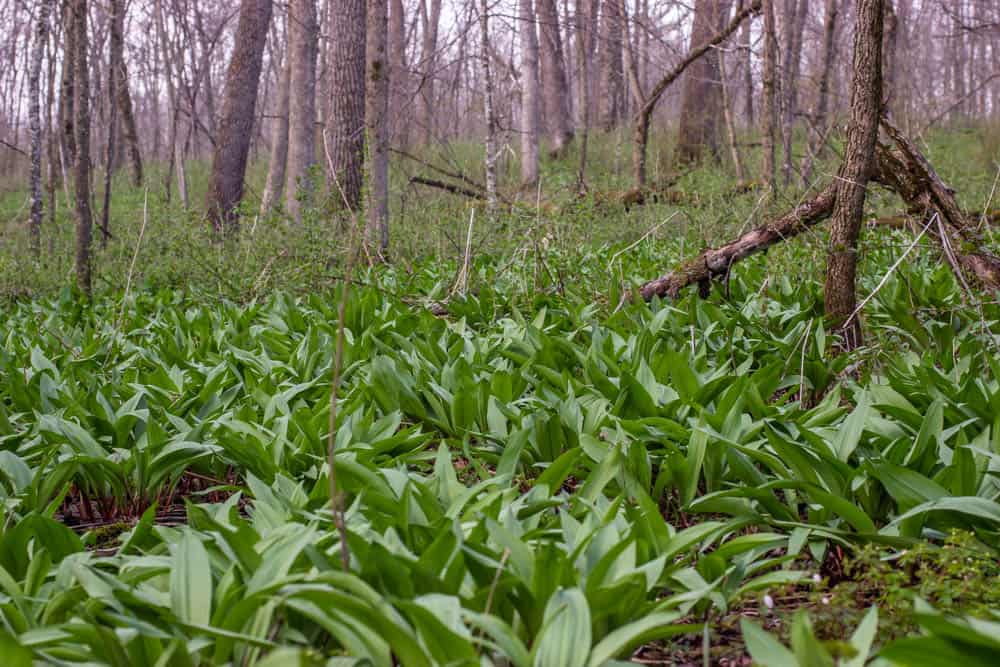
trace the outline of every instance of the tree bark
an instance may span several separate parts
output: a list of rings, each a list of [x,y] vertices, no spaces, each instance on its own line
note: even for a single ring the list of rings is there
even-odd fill
[[[768,190],[773,195],[776,183],[775,145],[777,116],[776,97],[777,38],[776,37],[773,0],[763,0],[764,26],[764,45],[762,77],[763,96],[761,118],[763,124],[762,131],[763,136],[762,140],[764,157],[764,180]]]
[[[406,57],[406,18],[403,0],[389,0],[389,51],[390,71],[389,75],[390,89],[390,108],[392,112],[392,136],[394,144],[404,147],[409,146],[409,110],[407,109],[409,88],[409,72]]]
[[[73,24],[73,9],[72,0],[63,0],[62,9],[62,20],[64,51],[65,56],[62,68],[61,81],[61,90],[59,108],[59,121],[61,137],[60,145],[64,163],[68,165],[75,165],[76,155],[76,133],[74,127],[75,114],[73,104],[75,99],[74,86],[74,77],[75,67],[73,60],[77,52],[75,41],[75,28]]]
[[[741,30],[740,39],[741,56],[743,83],[745,102],[745,108],[746,122],[748,127],[754,127],[755,123],[754,89],[752,63],[752,47],[751,43],[752,21],[747,20],[744,24]]]
[[[288,55],[291,69],[289,81],[288,162],[286,174],[285,197],[286,211],[293,220],[301,222],[301,209],[310,207],[313,202],[313,187],[311,169],[315,163],[316,149],[315,143],[316,129],[316,66],[319,32],[315,0],[292,0],[289,5],[289,28]]]
[[[836,32],[838,12],[838,0],[826,0],[821,68],[818,87],[816,105],[811,115],[807,155],[803,157],[801,172],[803,185],[807,185],[811,179],[814,162],[821,156],[828,131],[828,112],[830,81],[836,53]]]
[[[111,71],[109,75],[115,83],[113,93],[121,124],[123,145],[126,149],[131,169],[131,180],[134,187],[140,187],[143,181],[143,168],[136,124],[129,84],[128,72],[124,54],[124,37],[125,7],[124,0],[111,0],[111,23],[110,27]]]
[[[234,48],[229,67],[206,201],[206,209],[213,228],[218,233],[234,232],[238,225],[237,208],[243,196],[246,167],[254,125],[257,96],[265,44],[272,11],[272,0],[242,0]]]
[[[718,123],[722,106],[718,57],[714,52],[692,63],[683,81],[676,156],[679,162],[686,164],[696,164],[701,160],[705,147],[718,158]],[[723,27],[722,22],[729,14],[729,0],[697,0],[695,7],[691,38],[691,46],[706,42]]]
[[[328,61],[330,65],[330,109],[326,127],[330,163],[328,176],[333,195],[334,208],[355,211],[360,207],[363,181],[366,95],[365,84],[366,27],[365,0],[332,0],[331,21],[334,28],[330,34]]]
[[[52,0],[41,0],[32,47],[28,86],[29,90],[30,173],[31,208],[30,213],[30,242],[32,253],[37,257],[40,252],[41,229],[44,210],[42,187],[42,134],[40,104],[40,88],[41,72],[44,48],[48,38],[48,26]]]
[[[268,172],[261,203],[260,216],[265,217],[274,209],[283,198],[288,160],[289,140],[289,116],[291,71],[292,63],[290,55],[286,50],[278,83],[278,93],[277,107],[272,123],[271,145]]]
[[[369,247],[377,248],[380,255],[387,250],[389,240],[388,175],[388,124],[387,120],[389,92],[388,65],[386,54],[388,31],[388,13],[387,0],[367,0],[366,76],[365,121],[368,136],[367,165],[368,189],[368,203],[367,242]]]
[[[623,15],[620,10],[619,0],[601,0],[600,45],[600,69],[601,85],[600,108],[600,124],[606,132],[614,129],[622,119],[625,106],[622,53],[623,47]]]
[[[539,175],[539,127],[540,117],[539,94],[539,73],[537,28],[532,0],[520,0],[520,30],[522,55],[521,72],[522,88],[521,105],[521,181],[523,186],[531,186],[537,183]]]
[[[88,13],[86,0],[71,0],[73,43],[75,51],[73,55],[73,100],[76,155],[74,174],[76,218],[76,271],[77,287],[88,297],[92,290],[91,245],[92,236],[90,130],[90,102],[88,52]]]
[[[498,155],[496,143],[496,120],[494,112],[493,87],[493,80],[490,61],[489,9],[488,0],[481,0],[479,5],[480,19],[480,60],[484,91],[484,109],[486,125],[485,154],[485,177],[487,201],[487,206],[490,213],[494,213],[497,203],[497,182],[496,163]]]
[[[540,64],[545,120],[551,143],[549,153],[554,157],[563,155],[574,138],[569,105],[570,96],[565,68],[559,17],[554,0],[536,0],[536,10],[540,25]]]
[[[854,47],[851,110],[844,161],[839,172],[836,200],[833,213],[824,295],[826,316],[842,331],[844,348],[852,349],[862,344],[860,321],[853,316],[856,304],[857,243],[861,225],[867,184],[872,170],[882,104],[882,66],[883,0],[858,0]]]
[[[586,171],[589,136],[591,95],[589,42],[590,44],[588,0],[576,0],[574,16],[578,87],[578,115],[579,153],[577,169],[577,184],[578,192],[582,193],[586,191]]]
[[[420,4],[422,31],[420,67],[420,78],[417,98],[418,110],[418,116],[420,120],[423,144],[430,144],[435,134],[435,125],[436,111],[434,107],[435,99],[435,91],[438,31],[442,7],[441,0],[430,0],[430,8],[428,9],[427,0],[421,0]]]
[[[808,11],[807,0],[785,0],[786,11],[785,32],[785,51],[783,60],[782,107],[783,114],[781,127],[783,150],[782,175],[784,186],[790,185],[793,166],[793,151],[794,125],[797,112],[799,76],[804,26]]]

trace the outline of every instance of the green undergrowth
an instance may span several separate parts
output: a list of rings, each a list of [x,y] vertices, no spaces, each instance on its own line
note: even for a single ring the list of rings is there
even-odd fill
[[[628,660],[697,661],[705,643],[715,657],[774,656],[810,664],[857,664],[913,654],[927,638],[960,655],[979,635],[955,630],[993,617],[1000,524],[1000,373],[997,304],[965,294],[933,251],[919,247],[893,270],[913,238],[898,230],[868,235],[861,252],[866,346],[840,356],[822,316],[823,233],[819,231],[740,264],[705,300],[692,293],[670,302],[627,299],[629,289],[756,220],[757,195],[729,193],[725,175],[709,168],[683,175],[672,187],[699,192],[698,203],[620,209],[563,191],[550,208],[520,206],[492,221],[466,202],[435,198],[396,228],[390,265],[360,266],[344,310],[344,350],[335,433],[329,429],[334,354],[348,233],[313,218],[300,227],[246,217],[239,237],[214,244],[195,213],[133,191],[123,196],[113,239],[98,255],[98,289],[90,302],[69,290],[68,228],[39,260],[4,251],[0,349],[0,651],[53,664],[152,665],[616,665]],[[335,485],[344,516],[331,510],[329,439],[334,442]],[[893,209],[891,199],[877,194],[870,212]],[[427,306],[445,299],[450,314],[437,318]],[[472,217],[467,279],[459,280]],[[550,166],[554,179],[573,176],[567,164]],[[739,623],[755,614],[765,630]],[[615,154],[611,138],[598,154]]]

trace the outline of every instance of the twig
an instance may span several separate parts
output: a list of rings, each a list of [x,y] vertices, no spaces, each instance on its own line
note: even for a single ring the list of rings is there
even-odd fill
[[[118,331],[122,322],[131,287],[133,277],[137,259],[147,224],[148,218],[148,187],[144,192],[143,215],[142,223],[127,277],[123,299],[118,319],[115,326],[115,332]]]
[[[341,372],[343,360],[345,322],[346,316],[346,305],[349,297],[355,263],[360,252],[360,248],[349,256],[341,299],[338,308],[338,318],[331,390],[328,443],[329,486],[331,506],[335,524],[339,533],[341,557],[344,573],[349,571],[350,557],[344,511],[337,488],[335,463],[338,393],[341,381]],[[355,234],[357,234],[358,225],[355,225]]]
[[[892,274],[915,247],[931,226],[936,222],[940,223],[940,216],[935,213],[910,245],[885,274],[872,292],[862,300],[845,321],[841,328],[846,328],[863,308],[881,289],[886,283]],[[961,273],[956,268],[956,272],[960,277]],[[944,238],[944,231],[942,228],[942,241]]]

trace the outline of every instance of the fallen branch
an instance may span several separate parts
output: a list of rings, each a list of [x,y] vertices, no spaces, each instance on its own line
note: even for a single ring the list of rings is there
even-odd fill
[[[459,195],[478,200],[485,201],[486,197],[484,193],[442,181],[419,176],[414,176],[409,179],[410,183],[423,185],[446,191],[452,194]]]
[[[400,149],[390,148],[390,152],[394,153],[417,163],[437,173],[452,179],[460,181],[478,190],[485,191],[485,186],[475,181],[459,172],[453,172],[429,162],[406,151]]]
[[[833,210],[836,190],[835,183],[831,183],[815,197],[804,202],[778,219],[758,227],[722,246],[705,250],[697,257],[683,264],[667,275],[644,284],[639,290],[642,298],[648,301],[655,296],[675,298],[681,290],[695,283],[700,284],[702,296],[706,295],[711,280],[727,275],[733,264],[787,239],[798,235],[829,217]]]

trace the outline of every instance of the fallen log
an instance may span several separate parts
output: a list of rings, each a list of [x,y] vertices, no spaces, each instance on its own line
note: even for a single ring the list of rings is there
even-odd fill
[[[931,165],[911,141],[886,118],[880,123],[894,146],[880,143],[876,149],[876,173],[872,179],[898,194],[911,209],[921,211],[930,236],[937,241],[959,282],[966,286],[971,282],[988,289],[1000,289],[1000,258],[983,249],[985,240],[977,229],[974,218],[967,216],[960,208],[955,198],[955,190],[943,182]],[[936,224],[926,224],[933,220]]]
[[[420,176],[413,176],[408,181],[413,184],[418,184],[437,189],[443,190],[450,193],[467,197],[473,199],[486,201],[486,197],[485,193],[442,181]]]

